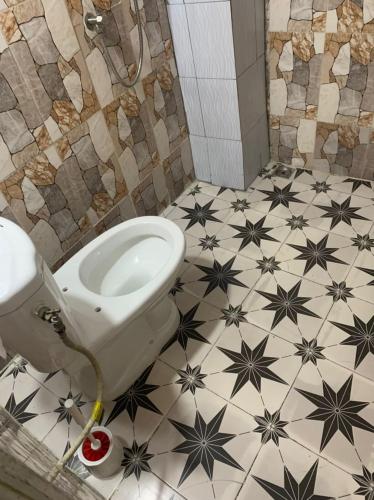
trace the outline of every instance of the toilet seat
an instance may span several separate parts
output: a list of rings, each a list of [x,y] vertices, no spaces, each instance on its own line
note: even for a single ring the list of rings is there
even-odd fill
[[[56,272],[54,277],[81,330],[78,334],[82,343],[93,349],[99,349],[103,344],[108,342],[130,322],[140,315],[170,289],[174,282],[176,272],[182,263],[185,253],[185,240],[182,231],[172,222],[161,217],[148,216],[129,220],[114,227],[98,237],[83,248]]]

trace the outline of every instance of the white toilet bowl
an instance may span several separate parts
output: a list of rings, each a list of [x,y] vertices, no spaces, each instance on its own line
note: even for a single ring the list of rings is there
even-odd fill
[[[178,310],[168,294],[180,270],[185,254],[185,239],[180,229],[172,222],[160,217],[141,217],[120,224],[98,237],[82,249],[55,273],[54,277],[79,327],[77,334],[79,341],[97,357],[104,375],[104,395],[106,400],[114,399],[127,389],[150,363],[155,360],[161,348],[175,331],[179,321]],[[75,362],[65,367],[88,396],[95,397],[94,371],[88,365]]]

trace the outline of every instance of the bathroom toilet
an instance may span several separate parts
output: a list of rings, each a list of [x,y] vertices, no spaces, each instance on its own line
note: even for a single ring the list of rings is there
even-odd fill
[[[4,219],[3,232],[14,233],[27,241],[27,256],[22,250],[8,249],[8,253],[19,253],[23,263],[29,270],[25,283],[18,284],[17,299],[11,307],[12,295],[8,284],[7,301],[0,295],[0,327],[13,325],[12,335],[3,334],[5,346],[26,357],[39,370],[46,367],[46,358],[51,360],[50,370],[61,367],[70,374],[78,386],[90,397],[95,397],[95,379],[92,369],[82,356],[71,355],[58,346],[52,332],[39,334],[46,326],[39,323],[24,331],[19,317],[32,313],[46,298],[51,290],[48,306],[61,308],[68,325],[68,332],[74,340],[90,350],[98,360],[104,376],[104,399],[111,400],[123,393],[156,358],[165,342],[173,335],[179,324],[179,314],[175,304],[168,294],[178,275],[185,256],[185,240],[182,231],[172,222],[160,217],[141,217],[119,224],[93,240],[70,259],[52,276],[31,244],[29,237],[16,225]],[[12,322],[12,316],[19,312],[17,329]],[[22,335],[27,345],[27,357],[22,350]],[[31,295],[30,280],[36,283]],[[17,266],[17,255],[12,257],[13,264]],[[19,297],[23,287],[25,297]],[[22,302],[30,293],[32,298]],[[13,234],[9,241],[15,241]],[[35,339],[32,333],[35,328]]]

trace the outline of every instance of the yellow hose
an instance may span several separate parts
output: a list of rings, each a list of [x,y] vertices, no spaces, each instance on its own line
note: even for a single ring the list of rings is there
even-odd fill
[[[49,475],[49,480],[54,481],[65,465],[76,452],[81,444],[91,431],[91,430],[94,425],[100,418],[103,407],[102,401],[103,389],[103,376],[98,362],[91,352],[83,347],[74,343],[66,334],[66,332],[60,333],[58,334],[65,346],[85,356],[90,362],[95,372],[96,378],[96,400],[89,419],[87,423],[78,437],[71,447],[69,449],[57,463]]]

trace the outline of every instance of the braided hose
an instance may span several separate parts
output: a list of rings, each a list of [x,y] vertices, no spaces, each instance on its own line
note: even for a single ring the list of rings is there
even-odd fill
[[[116,77],[122,85],[126,88],[132,88],[138,81],[143,67],[144,47],[142,25],[140,11],[138,3],[138,0],[134,0],[135,9],[136,13],[139,41],[139,61],[137,67],[137,71],[133,80],[134,81],[127,82],[120,75],[112,60],[104,41],[104,36],[101,32],[99,25],[95,25],[95,29],[98,34],[101,35],[101,46],[104,57],[107,62],[110,66]]]
[[[92,428],[100,418],[103,406],[102,402],[103,392],[103,376],[98,362],[89,350],[73,342],[66,334],[66,328],[57,312],[50,320],[56,332],[65,346],[81,354],[87,358],[91,364],[95,372],[96,378],[96,400],[89,419],[77,439],[69,449],[57,463],[49,475],[48,479],[51,481],[55,480],[58,475],[66,464],[74,455],[82,443],[90,433]]]

